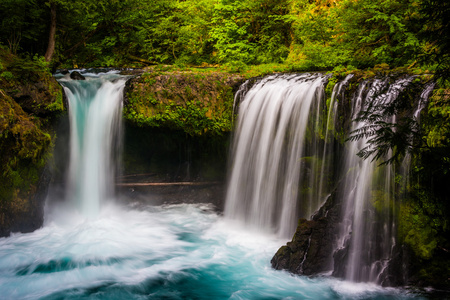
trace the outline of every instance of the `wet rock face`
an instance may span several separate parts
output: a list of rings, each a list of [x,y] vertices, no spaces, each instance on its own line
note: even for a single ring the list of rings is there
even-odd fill
[[[27,232],[32,231],[43,225],[43,210],[48,184],[51,178],[51,173],[45,167],[52,151],[52,146],[54,138],[53,129],[54,123],[64,111],[62,89],[50,72],[42,68],[39,64],[19,58],[0,47],[0,61],[7,76],[0,76],[0,236],[6,236],[13,232]]]
[[[74,80],[85,80],[85,77],[82,75],[77,71],[72,71],[74,72],[70,73],[70,78]]]
[[[271,261],[272,267],[278,270],[287,270],[295,274],[304,275],[314,275],[326,272],[332,270],[334,246],[338,232],[338,223],[341,204],[337,202],[334,194],[332,194],[316,215],[310,220],[300,219],[292,241],[281,247],[274,256]]]
[[[2,87],[5,93],[11,97],[21,108],[25,113],[44,118],[48,118],[64,109],[62,101],[62,91],[61,86],[51,76],[50,78],[35,82],[8,82],[8,84]]]
[[[317,264],[310,264],[316,260],[307,259],[320,254],[320,246],[315,238],[315,234],[322,234],[324,229],[325,222],[309,221],[301,218],[298,223],[298,228],[291,242],[288,242],[287,245],[280,248],[271,261],[272,265],[275,269],[284,269],[296,274],[311,275],[321,271],[325,271],[325,266],[321,267]]]
[[[19,232],[24,233],[31,232],[43,226],[44,218],[44,207],[48,189],[52,176],[50,170],[46,167],[43,171],[36,186],[31,193],[29,193],[28,198],[24,199],[22,203],[23,207],[16,207],[8,209],[2,213],[2,222],[0,225],[0,237],[7,237],[12,233]]]

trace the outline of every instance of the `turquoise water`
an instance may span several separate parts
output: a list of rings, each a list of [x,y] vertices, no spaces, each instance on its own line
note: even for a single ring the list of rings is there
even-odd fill
[[[6,238],[0,238],[0,299],[227,299],[420,299],[421,297],[407,290],[382,288],[372,284],[358,284],[325,277],[312,278],[297,276],[270,268],[270,261],[277,249],[287,241],[265,233],[252,231],[229,219],[225,219],[209,204],[188,204],[157,206],[144,206],[134,203],[123,206],[111,204],[118,200],[112,195],[114,162],[112,153],[120,127],[121,97],[125,79],[113,73],[100,75],[83,72],[87,81],[72,81],[66,76],[59,79],[64,86],[69,99],[71,126],[71,154],[69,168],[68,201],[55,201],[46,211],[44,227],[32,233],[18,233]]]
[[[217,214],[212,206],[187,204],[154,207],[150,206],[143,207],[136,204],[124,207],[110,206],[103,208],[97,219],[82,217],[76,213],[56,209],[49,213],[44,227],[32,233],[24,234],[15,234],[10,237],[0,239],[0,293],[2,299],[420,299],[418,295],[399,289],[388,289],[369,284],[357,284],[324,277],[313,278],[294,276],[286,272],[273,270],[270,266],[270,259],[279,247],[287,241],[269,235],[249,231]]]
[[[115,164],[121,143],[121,120],[123,101],[123,90],[127,77],[120,75],[115,71],[105,73],[97,74],[83,72],[86,80],[71,80],[68,74],[64,77],[59,76],[58,80],[63,87],[68,100],[68,113],[70,122],[69,167],[67,193],[67,200],[72,204],[73,209],[77,209],[85,215],[96,217],[103,202],[109,201],[113,196]]]

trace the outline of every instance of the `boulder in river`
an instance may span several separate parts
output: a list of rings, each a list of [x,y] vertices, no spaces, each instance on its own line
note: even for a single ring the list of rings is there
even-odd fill
[[[74,80],[85,80],[85,77],[82,75],[77,71],[72,71],[74,72],[70,73],[70,78]]]

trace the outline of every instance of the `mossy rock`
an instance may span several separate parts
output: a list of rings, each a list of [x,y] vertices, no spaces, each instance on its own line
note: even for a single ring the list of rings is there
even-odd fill
[[[17,102],[25,112],[35,116],[47,118],[64,111],[63,96],[63,92],[61,87],[46,67],[37,62],[19,58],[0,47],[0,62],[4,70],[0,70],[0,86],[6,94],[7,94]]]
[[[0,227],[9,227],[16,214],[22,213],[30,209],[28,200],[36,191],[41,171],[47,160],[52,143],[51,135],[43,131],[34,123],[32,118],[23,111],[21,107],[0,89],[0,180],[2,183],[0,186],[0,204],[1,208],[0,223]]]
[[[52,125],[57,116],[64,111],[62,88],[45,67],[35,62],[19,58],[0,47],[0,183],[0,236],[9,234],[8,230],[21,227],[14,227],[17,222],[22,222],[29,212],[36,211],[34,199],[44,167],[51,156],[54,135]],[[42,222],[36,221],[37,227]]]
[[[148,72],[139,77],[132,79],[127,83],[126,94],[126,104],[124,110],[124,118],[139,126],[161,127],[178,130],[182,130],[192,136],[208,134],[217,135],[231,131],[233,127],[233,104],[235,92],[244,79],[236,75],[224,73],[169,72]]]

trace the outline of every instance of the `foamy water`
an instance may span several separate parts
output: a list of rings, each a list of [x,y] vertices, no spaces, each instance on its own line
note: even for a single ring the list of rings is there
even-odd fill
[[[313,278],[294,276],[286,272],[273,270],[270,266],[270,259],[279,247],[287,241],[272,236],[245,230],[238,224],[225,220],[215,213],[212,206],[183,204],[179,205],[152,207],[127,206],[121,208],[110,206],[103,209],[97,219],[84,218],[77,215],[52,213],[52,219],[43,228],[29,234],[13,234],[10,238],[0,238],[0,291],[3,299],[410,299],[418,297],[399,289],[385,289],[375,285],[351,283],[328,278]]]

